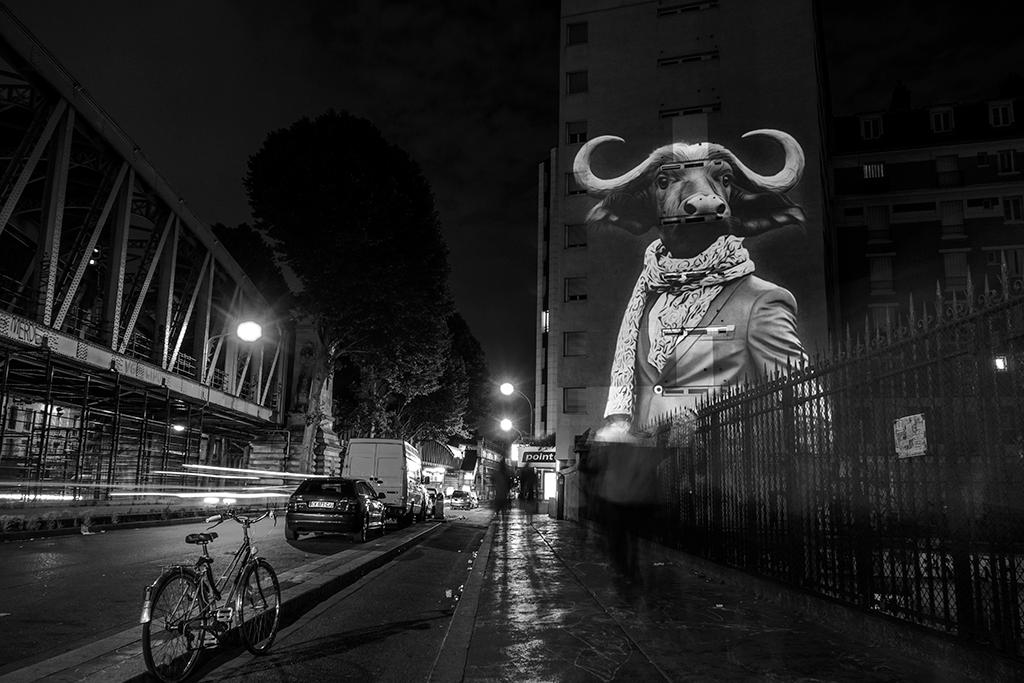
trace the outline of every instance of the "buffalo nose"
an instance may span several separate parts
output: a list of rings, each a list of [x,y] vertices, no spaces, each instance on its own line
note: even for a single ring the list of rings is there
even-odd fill
[[[716,208],[716,213],[720,215],[724,213],[726,209],[726,205],[723,203],[719,203],[717,207]]]
[[[686,201],[683,206],[684,212],[687,214],[693,214],[697,211],[695,204],[690,201]]]

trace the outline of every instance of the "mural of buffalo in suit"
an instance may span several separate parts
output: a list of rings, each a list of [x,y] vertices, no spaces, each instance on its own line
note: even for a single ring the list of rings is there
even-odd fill
[[[639,235],[654,227],[660,235],[646,250],[641,271],[626,306],[618,332],[605,411],[606,425],[596,434],[599,441],[635,440],[652,419],[681,408],[693,408],[701,399],[726,386],[761,380],[767,372],[803,364],[807,358],[797,331],[797,304],[789,290],[754,275],[755,266],[743,244],[745,238],[786,227],[803,228],[806,214],[785,195],[800,182],[805,162],[802,148],[792,136],[779,130],[759,129],[742,136],[767,136],[781,145],[785,153],[784,167],[773,175],[759,175],[720,144],[678,142],[660,147],[634,168],[615,178],[598,178],[591,170],[591,156],[597,147],[622,138],[602,135],[587,142],[575,157],[574,171],[578,184],[601,201],[588,213],[587,222],[611,224]]]

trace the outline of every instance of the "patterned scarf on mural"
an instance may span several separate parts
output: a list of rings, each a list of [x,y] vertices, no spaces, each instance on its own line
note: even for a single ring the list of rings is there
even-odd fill
[[[634,375],[641,320],[650,295],[659,295],[650,312],[648,331],[651,346],[647,361],[660,372],[683,335],[663,333],[667,329],[696,326],[706,314],[712,302],[722,290],[724,284],[753,272],[755,267],[742,243],[742,238],[726,234],[720,237],[705,250],[692,258],[676,259],[671,257],[660,240],[656,240],[646,249],[643,268],[635,285],[623,316],[617,339],[605,416],[616,414],[631,415],[634,401]]]

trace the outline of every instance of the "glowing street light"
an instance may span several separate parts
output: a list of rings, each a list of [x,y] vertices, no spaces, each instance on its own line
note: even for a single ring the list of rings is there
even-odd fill
[[[514,424],[511,419],[507,418],[502,418],[499,423],[501,429],[506,433],[514,431],[518,434],[518,438],[523,438],[523,432],[514,426]]]
[[[262,326],[254,321],[248,320],[240,323],[236,329],[236,334],[242,341],[249,342],[254,342],[258,340],[262,337]]]
[[[228,332],[208,337],[204,342],[202,371],[203,375],[202,379],[204,384],[208,384],[212,377],[213,367],[220,352],[220,346],[213,347],[213,343],[222,338],[234,336],[243,342],[250,343],[255,342],[262,338],[262,324],[252,320],[244,320],[238,324],[233,332]],[[216,348],[213,359],[210,359],[212,348]]]
[[[525,399],[529,407],[530,413],[530,425],[532,431],[532,427],[534,418],[534,412],[532,402],[526,394],[519,390],[510,382],[504,382],[499,387],[499,391],[506,396],[510,396],[514,393],[518,393],[521,397]]]

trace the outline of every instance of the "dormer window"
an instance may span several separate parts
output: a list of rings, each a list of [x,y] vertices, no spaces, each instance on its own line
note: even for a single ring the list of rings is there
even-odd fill
[[[883,132],[882,117],[878,115],[862,116],[860,122],[860,131],[862,140],[872,140],[880,138]]]
[[[1008,100],[989,102],[989,123],[994,127],[1003,127],[1011,125],[1014,121],[1013,102]]]
[[[952,131],[954,127],[954,113],[951,107],[934,108],[930,112],[931,131],[934,133],[944,133]]]

